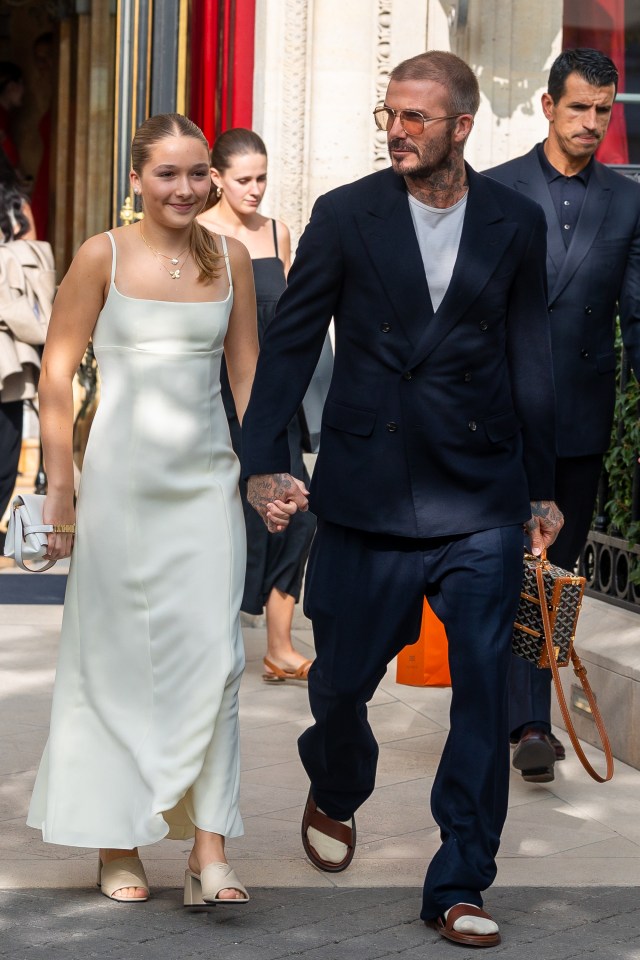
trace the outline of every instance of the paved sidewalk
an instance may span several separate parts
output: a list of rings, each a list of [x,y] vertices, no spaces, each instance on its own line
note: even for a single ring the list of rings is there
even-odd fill
[[[439,844],[427,798],[446,733],[449,692],[396,685],[391,669],[371,704],[370,717],[381,746],[377,791],[358,813],[359,845],[351,869],[335,876],[318,872],[304,858],[299,837],[299,822],[308,784],[297,759],[295,740],[309,722],[305,687],[293,684],[267,685],[260,680],[265,630],[256,626],[245,629],[248,664],[243,684],[241,714],[243,761],[242,807],[247,835],[228,844],[229,857],[253,896],[248,905],[190,914],[182,909],[180,885],[189,844],[168,840],[142,851],[155,895],[147,904],[119,906],[98,895],[94,885],[96,852],[45,845],[24,823],[30,790],[46,735],[61,608],[57,606],[0,606],[0,720],[4,743],[0,760],[0,956],[21,960],[94,957],[115,960],[271,960],[300,957],[310,960],[449,957],[464,960],[478,952],[444,942],[417,920],[425,865]],[[640,960],[640,772],[618,762],[613,782],[603,786],[593,783],[570,754],[549,785],[527,785],[513,772],[509,815],[500,852],[498,878],[485,901],[500,923],[504,942],[490,954],[508,960],[566,960],[587,956],[600,960]],[[309,625],[298,613],[295,632],[302,650],[312,653]],[[604,760],[597,749],[586,747],[587,756],[600,768]]]

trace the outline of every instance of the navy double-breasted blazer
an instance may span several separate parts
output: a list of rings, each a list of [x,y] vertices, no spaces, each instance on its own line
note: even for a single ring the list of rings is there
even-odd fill
[[[565,247],[557,214],[535,148],[525,155],[487,171],[487,175],[536,201],[543,209],[548,225],[547,266],[552,347],[557,405],[557,451],[559,456],[572,457],[604,453],[609,445],[614,408],[616,355],[614,350],[615,314],[619,307],[624,342],[636,375],[640,375],[640,185],[594,161],[579,219],[569,249]]]
[[[552,499],[555,443],[553,386],[545,284],[545,221],[537,204],[468,168],[469,190],[459,251],[449,289],[434,315],[404,181],[389,168],[328,193],[317,201],[300,243],[288,283],[263,343],[251,398],[243,424],[243,475],[287,472],[290,466],[285,427],[300,403],[314,369],[332,316],[336,319],[334,371],[323,415],[320,451],[311,487],[311,508],[322,519],[359,529],[410,537],[449,536],[523,522],[530,516],[529,499]]]

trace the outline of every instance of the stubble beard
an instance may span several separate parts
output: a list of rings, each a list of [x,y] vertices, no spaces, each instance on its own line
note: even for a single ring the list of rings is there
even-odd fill
[[[580,144],[573,141],[571,145],[573,148],[572,153],[575,158],[580,159],[589,159],[594,155],[601,144],[603,138],[598,138],[595,143],[587,145]]]
[[[418,158],[418,165],[406,171],[391,157],[392,167],[396,173],[411,181],[421,181],[433,179],[439,180],[447,176],[455,165],[457,158],[452,146],[451,138],[447,133],[437,140],[430,143],[428,148],[420,152],[413,146],[410,151]],[[400,145],[401,141],[394,140],[389,143],[389,152],[396,146]]]

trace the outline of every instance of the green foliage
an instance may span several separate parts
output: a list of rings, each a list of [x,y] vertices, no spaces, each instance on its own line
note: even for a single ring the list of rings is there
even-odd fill
[[[621,373],[619,365],[614,423],[610,447],[604,462],[608,477],[610,498],[606,505],[610,526],[609,532],[628,541],[630,547],[640,542],[640,520],[632,520],[632,498],[633,480],[640,449],[640,385],[631,372],[624,390],[620,387]],[[630,579],[635,583],[640,583],[640,565],[635,562]],[[619,347],[621,342],[618,328],[617,342]]]

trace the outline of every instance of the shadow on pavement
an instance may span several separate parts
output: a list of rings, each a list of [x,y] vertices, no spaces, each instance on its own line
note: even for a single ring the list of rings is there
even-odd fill
[[[477,950],[459,947],[442,940],[418,919],[419,892],[412,889],[254,888],[250,903],[241,907],[216,907],[206,912],[188,912],[181,907],[181,890],[164,888],[157,892],[148,903],[128,906],[110,902],[93,890],[46,889],[0,892],[1,941],[0,955],[11,960],[109,958],[113,960],[268,960],[303,957],[307,960],[424,960],[430,958],[461,960],[478,956]],[[488,955],[504,960],[566,960],[589,957],[599,960],[637,960],[640,956],[640,903],[636,889],[615,887],[548,889],[520,887],[490,891],[485,904],[500,923],[503,943]]]

